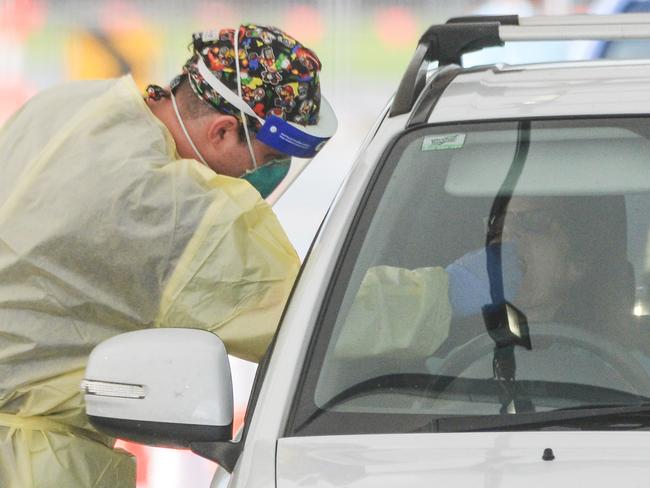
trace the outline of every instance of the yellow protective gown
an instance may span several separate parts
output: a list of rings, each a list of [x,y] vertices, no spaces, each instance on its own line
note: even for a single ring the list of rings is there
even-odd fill
[[[369,268],[364,276],[336,342],[333,352],[335,359],[345,359],[374,356],[407,357],[429,357],[435,352],[448,336],[452,313],[451,306],[448,296],[448,275],[442,267],[428,267],[411,270],[392,266],[382,265]]]
[[[257,361],[268,346],[300,263],[271,209],[246,181],[217,175],[195,161],[179,159],[171,135],[147,107],[130,76],[116,80],[73,82],[46,91],[29,101],[0,131],[0,406],[0,488],[134,487],[134,461],[127,453],[112,450],[113,440],[94,431],[87,423],[79,389],[89,351],[101,341],[118,333],[149,327],[179,326],[206,329],[219,334],[231,354]]]

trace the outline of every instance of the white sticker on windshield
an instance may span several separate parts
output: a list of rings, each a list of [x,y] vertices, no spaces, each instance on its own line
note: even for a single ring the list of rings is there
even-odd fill
[[[446,134],[444,135],[434,135],[425,137],[422,144],[422,151],[445,150],[454,149],[458,149],[462,147],[465,140],[466,134]]]

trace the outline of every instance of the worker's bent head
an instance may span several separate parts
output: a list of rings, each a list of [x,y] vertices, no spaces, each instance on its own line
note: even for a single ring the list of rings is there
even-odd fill
[[[288,171],[290,157],[313,158],[336,131],[337,121],[332,108],[321,94],[319,78],[321,63],[315,53],[278,28],[249,24],[240,26],[238,30],[228,29],[195,33],[192,38],[192,55],[183,68],[183,73],[171,82],[172,93],[177,93],[184,112],[178,119],[198,159],[218,172],[232,176],[245,176],[265,196],[277,186]],[[233,164],[238,158],[236,154],[222,154],[220,160],[229,157],[230,164],[226,167],[214,158],[210,159],[195,146],[181,119],[191,119],[205,115],[207,109],[229,116],[238,124],[239,138],[248,148],[246,165]],[[273,160],[267,169],[263,167]]]

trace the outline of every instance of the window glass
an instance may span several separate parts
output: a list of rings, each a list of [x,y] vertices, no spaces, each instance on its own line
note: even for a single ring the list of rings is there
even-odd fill
[[[626,40],[624,41],[612,41],[606,44],[602,56],[603,58],[612,59],[642,59],[647,58],[650,54],[650,41],[644,40]]]
[[[603,405],[635,405],[650,399],[650,316],[648,235],[650,216],[650,127],[646,118],[520,121],[431,127],[404,135],[384,163],[353,231],[315,338],[313,353],[307,362],[289,433],[297,434],[452,430],[467,423],[497,415],[503,419]],[[456,419],[447,428],[438,419]]]

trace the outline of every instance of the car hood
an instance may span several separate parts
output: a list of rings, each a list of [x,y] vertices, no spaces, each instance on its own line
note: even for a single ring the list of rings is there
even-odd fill
[[[277,488],[337,487],[366,488],[409,486],[414,487],[447,486],[452,487],[511,487],[515,488],[552,487],[575,487],[577,483],[587,483],[591,487],[639,487],[645,485],[650,477],[650,432],[594,432],[557,431],[551,432],[479,433],[331,436],[280,439],[277,448]],[[555,459],[542,460],[546,448],[552,449]]]

